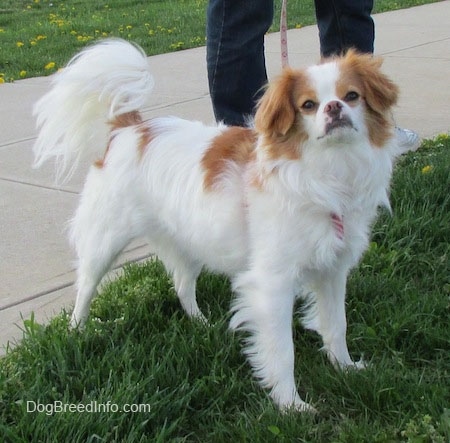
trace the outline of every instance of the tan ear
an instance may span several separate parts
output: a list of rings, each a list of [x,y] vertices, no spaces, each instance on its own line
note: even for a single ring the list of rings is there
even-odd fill
[[[296,80],[295,72],[290,69],[285,69],[280,76],[269,84],[265,92],[258,105],[255,117],[255,126],[258,132],[264,133],[268,135],[282,136],[286,135],[289,130],[293,125],[295,121],[297,111],[294,103],[293,92]]]
[[[364,97],[368,106],[374,111],[378,113],[383,114],[390,108],[397,103],[399,91],[397,85],[390,80],[386,75],[381,72],[382,58],[373,56],[369,54],[361,54],[354,50],[349,50],[342,60],[342,64],[357,72],[363,84],[364,90]]]

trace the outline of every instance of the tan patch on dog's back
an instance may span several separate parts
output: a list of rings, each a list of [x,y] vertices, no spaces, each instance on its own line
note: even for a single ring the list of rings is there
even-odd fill
[[[151,126],[147,125],[142,125],[138,128],[140,135],[140,137],[138,147],[138,151],[141,157],[143,156],[152,140],[156,137],[156,135],[152,130]]]
[[[243,166],[254,158],[255,154],[256,134],[252,129],[240,127],[230,127],[225,129],[222,133],[214,138],[211,143],[209,148],[205,153],[201,161],[201,164],[205,172],[204,181],[204,189],[211,189],[217,182],[219,178],[224,172],[228,163],[233,162]]]
[[[141,156],[144,154],[147,147],[155,136],[152,130],[150,123],[144,125],[141,114],[137,111],[132,111],[134,112],[125,113],[118,116],[111,122],[112,130],[133,126],[137,126],[137,130],[140,137],[138,145],[138,151]]]
[[[125,128],[131,126],[137,125],[142,123],[142,118],[141,114],[137,111],[133,111],[125,113],[115,116],[110,122],[112,132],[116,129]]]
[[[109,123],[111,128],[110,133],[110,137],[103,158],[94,162],[94,165],[98,168],[103,168],[112,142],[115,136],[114,132],[118,130],[130,127],[135,125],[139,135],[139,141],[137,147],[140,157],[144,154],[147,147],[154,137],[150,124],[144,124],[141,114],[137,111],[132,111],[115,116]]]

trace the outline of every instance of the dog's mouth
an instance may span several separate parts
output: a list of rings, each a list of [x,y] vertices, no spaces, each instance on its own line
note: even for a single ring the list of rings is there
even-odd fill
[[[347,128],[356,130],[350,118],[346,116],[342,116],[342,117],[332,119],[328,122],[327,123],[325,127],[325,136],[329,135],[334,131],[337,129]]]
[[[335,136],[344,135],[343,130],[351,130],[357,132],[357,128],[353,125],[352,120],[347,116],[344,115],[330,119],[326,122],[325,129],[323,134],[316,139],[323,139],[330,136],[335,135]]]

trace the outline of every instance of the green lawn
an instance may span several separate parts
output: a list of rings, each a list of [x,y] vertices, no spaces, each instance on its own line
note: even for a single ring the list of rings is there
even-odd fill
[[[204,273],[200,279],[198,293],[200,305],[211,321],[211,327],[187,320],[176,298],[171,282],[158,261],[126,267],[123,277],[106,285],[94,303],[85,331],[68,331],[68,314],[60,314],[46,327],[26,320],[23,342],[0,360],[0,436],[7,442],[321,442],[379,442],[444,443],[450,441],[450,244],[450,137],[443,135],[424,142],[421,149],[402,158],[395,171],[391,198],[394,216],[382,211],[373,231],[372,242],[360,265],[350,276],[348,287],[349,348],[357,359],[362,353],[371,365],[364,371],[344,373],[336,372],[319,351],[320,341],[315,333],[304,331],[297,321],[295,326],[296,376],[301,394],[314,404],[319,411],[318,416],[279,413],[252,378],[250,370],[241,353],[240,338],[227,330],[228,310],[232,295],[227,279]],[[88,407],[95,402],[105,408],[99,412],[52,412],[49,407]],[[120,409],[130,404],[149,404],[146,412],[114,412],[105,405]],[[38,403],[47,410],[29,412]]]
[[[148,55],[162,53],[205,45],[205,21],[207,0],[12,0],[2,0],[0,4],[0,83],[17,79],[51,74],[61,67],[82,47],[96,39],[112,36],[133,40],[144,48]],[[313,1],[288,1],[288,15],[289,27],[305,26],[315,22]],[[408,7],[433,2],[433,0],[376,0],[376,12]],[[277,8],[273,31],[278,28],[279,12]],[[275,2],[278,9],[281,0]]]
[[[394,213],[393,217],[382,210],[374,228],[371,245],[359,267],[351,275],[348,286],[349,347],[356,359],[362,355],[371,363],[368,370],[344,374],[335,371],[319,351],[321,344],[316,334],[305,331],[295,322],[296,372],[300,393],[317,407],[319,415],[280,414],[254,380],[241,352],[240,337],[227,331],[228,311],[232,295],[227,279],[203,273],[198,286],[199,303],[211,322],[210,328],[187,319],[179,305],[170,280],[157,261],[126,267],[123,277],[106,285],[94,303],[85,331],[68,331],[68,314],[62,313],[44,327],[30,320],[24,322],[24,341],[0,360],[0,441],[11,442],[312,442],[383,442],[442,443],[450,441],[450,153],[450,137],[444,135],[424,142],[420,151],[406,155],[395,169],[391,199]],[[104,36],[118,36],[141,43],[148,55],[204,45],[206,0],[53,0],[2,0],[0,7],[0,82],[55,72],[82,46]],[[312,2],[289,1],[289,27],[314,23]],[[376,11],[406,7],[430,2],[417,0],[377,0]],[[119,410],[135,404],[147,405],[144,412],[127,412]],[[77,408],[103,408],[104,412],[70,412],[68,407]],[[48,409],[38,412],[26,412],[38,404]],[[51,412],[50,407],[66,407],[66,412]]]

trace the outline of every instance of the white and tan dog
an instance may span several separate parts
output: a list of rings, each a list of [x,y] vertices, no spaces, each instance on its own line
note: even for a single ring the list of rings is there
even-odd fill
[[[145,55],[140,48],[121,40],[107,40],[88,48],[76,56],[65,69],[55,76],[52,89],[36,104],[35,111],[40,131],[34,150],[37,167],[51,157],[57,157],[64,172],[86,154],[102,155],[90,169],[72,225],[72,240],[78,256],[78,293],[71,323],[75,327],[85,322],[98,284],[122,249],[134,238],[144,236],[172,275],[177,293],[183,307],[190,316],[204,318],[196,302],[196,279],[203,268],[228,275],[232,280],[235,297],[231,327],[249,332],[245,352],[256,376],[280,408],[312,409],[298,394],[294,379],[294,347],[292,335],[293,305],[297,296],[307,299],[304,326],[318,332],[323,340],[323,347],[332,363],[338,367],[363,366],[352,361],[347,348],[345,298],[347,274],[360,258],[368,243],[370,230],[380,204],[389,207],[388,192],[394,158],[402,152],[395,140],[390,114],[397,99],[397,88],[380,70],[381,60],[350,51],[342,58],[335,58],[304,70],[287,69],[269,85],[259,104],[252,128],[210,126],[173,117],[164,117],[143,121],[140,111],[152,88],[153,82]]]

